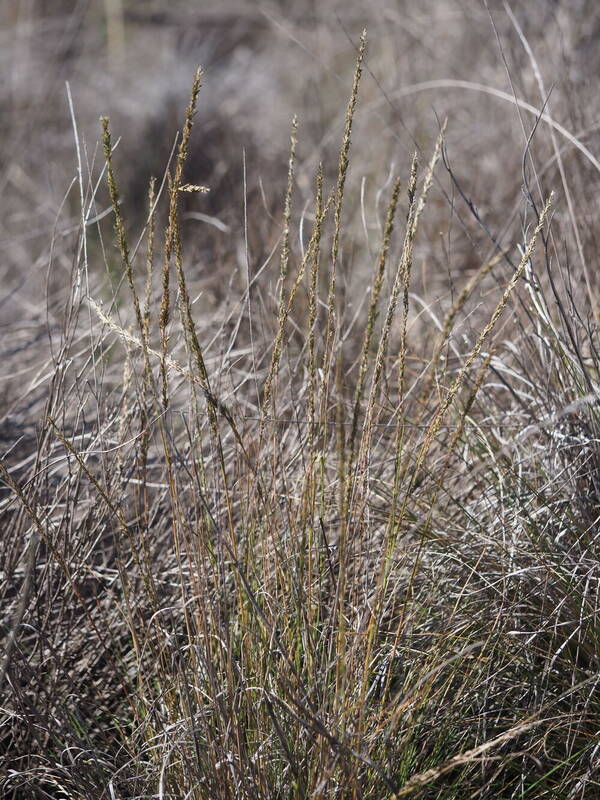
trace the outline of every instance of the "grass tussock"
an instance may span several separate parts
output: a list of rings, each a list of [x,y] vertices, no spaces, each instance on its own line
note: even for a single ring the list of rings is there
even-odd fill
[[[220,315],[203,313],[181,219],[184,196],[191,193],[200,206],[206,189],[185,172],[203,79],[197,72],[178,145],[162,181],[150,182],[139,240],[131,232],[109,120],[102,120],[103,178],[86,185],[79,171],[82,221],[59,332],[54,334],[43,417],[27,456],[20,455],[21,435],[5,450],[2,462],[2,620],[0,786],[5,798],[437,798],[591,798],[599,795],[600,707],[598,374],[600,367],[590,287],[575,287],[554,231],[557,204],[543,180],[528,192],[519,239],[499,247],[464,277],[442,315],[428,317],[415,291],[415,251],[444,169],[453,181],[443,124],[433,150],[408,160],[384,188],[377,246],[353,256],[352,142],[366,48],[366,33],[360,41],[333,181],[325,164],[304,178],[313,195],[303,209],[297,199],[302,129],[294,119],[285,193],[270,257],[256,270],[246,249]],[[115,231],[100,221],[94,242],[87,227],[106,184]],[[349,305],[358,261],[368,271],[363,304]],[[230,279],[215,250],[204,268]]]

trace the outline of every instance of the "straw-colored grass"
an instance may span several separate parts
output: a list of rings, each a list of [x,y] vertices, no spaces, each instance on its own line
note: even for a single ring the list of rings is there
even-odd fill
[[[187,170],[194,121],[202,100],[201,71],[196,72],[177,150],[163,182],[149,185],[142,238],[133,246],[127,199],[119,191],[119,160],[108,119],[102,120],[103,183],[86,188],[80,172],[81,220],[91,218],[96,196],[107,190],[114,224],[114,246],[102,221],[102,244],[81,245],[89,229],[80,229],[69,298],[51,357],[52,371],[32,461],[19,465],[9,447],[0,465],[4,552],[2,557],[3,629],[0,790],[5,798],[397,798],[592,798],[600,795],[599,616],[597,391],[600,362],[585,289],[576,293],[552,237],[557,202],[540,179],[541,198],[529,191],[520,240],[500,247],[465,277],[437,324],[428,322],[417,297],[416,254],[444,169],[459,184],[445,153],[446,122],[432,150],[395,168],[374,254],[359,248],[353,262],[352,136],[368,47],[362,33],[340,142],[336,176],[329,182],[326,162],[312,172],[301,157],[303,120],[294,121],[278,241],[260,271],[244,263],[245,280],[229,282],[227,310],[216,320],[205,314],[186,253],[189,231],[182,223],[183,196],[206,197]],[[347,313],[353,271],[360,261],[365,306]],[[92,272],[103,253],[114,294]],[[298,203],[298,175],[315,195],[303,210]],[[114,16],[111,49],[121,48],[122,18]],[[207,268],[230,280],[216,249]]]

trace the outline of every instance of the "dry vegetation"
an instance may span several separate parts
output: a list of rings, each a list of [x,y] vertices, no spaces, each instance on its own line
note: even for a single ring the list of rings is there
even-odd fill
[[[223,3],[23,1],[3,5],[1,115],[2,372],[0,422],[0,635],[0,792],[3,799],[381,798],[583,800],[600,797],[600,437],[596,207],[600,168],[597,80],[600,10],[594,0],[534,0],[512,3],[473,0]]]

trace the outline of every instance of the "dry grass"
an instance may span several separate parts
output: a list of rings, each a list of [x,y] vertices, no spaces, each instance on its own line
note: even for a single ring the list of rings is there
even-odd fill
[[[16,107],[7,151],[5,412],[0,420],[2,655],[0,663],[0,788],[6,798],[394,798],[592,798],[600,795],[600,632],[598,348],[592,189],[598,179],[587,85],[573,66],[585,42],[565,2],[541,23],[517,9],[490,3],[491,12],[446,0],[415,10],[377,1],[368,21],[353,3],[334,26],[316,6],[303,15],[278,3],[236,18],[230,49],[215,35],[215,61],[238,58],[248,40],[257,46],[257,63],[294,67],[290,40],[304,46],[307,86],[320,74],[321,120],[312,107],[293,121],[288,157],[283,129],[265,176],[256,179],[264,118],[231,151],[218,131],[200,158],[211,76],[188,70],[192,88],[179,139],[166,120],[159,126],[168,151],[152,155],[139,133],[145,124],[134,114],[130,142],[118,140],[119,112],[103,119],[100,147],[91,149],[72,84],[68,94],[76,176],[59,207],[26,182],[38,120],[19,138]],[[220,18],[173,2],[167,14],[133,3],[107,2],[93,12],[106,27],[107,74],[123,76],[127,59],[144,61],[132,32],[158,15],[165,30],[200,19],[218,28]],[[418,99],[434,79],[422,54],[432,47],[448,72],[440,79],[439,120],[421,115]],[[87,16],[65,7],[61,20],[81,26],[72,47],[87,45],[76,64],[98,64]],[[40,241],[47,272],[44,289],[19,282],[26,253]],[[390,26],[412,40],[407,76],[399,88]],[[5,22],[18,41],[35,42],[33,18],[23,3],[19,18]],[[548,101],[559,32],[570,71]],[[135,152],[163,159],[155,181],[134,172]],[[12,100],[36,95],[14,64]],[[233,132],[264,107],[264,98],[253,108],[233,108]],[[465,64],[453,72],[452,38],[463,43]],[[449,88],[460,84],[475,105],[457,105]],[[279,31],[286,47],[262,51],[272,29]],[[54,232],[26,228],[35,215],[53,222]],[[480,40],[497,49],[493,58],[464,46]],[[514,115],[501,134],[495,102]],[[250,100],[266,90],[247,75]],[[224,4],[221,13],[230,24],[238,7]],[[41,27],[51,40],[52,17],[41,15]],[[580,3],[595,26],[599,13]],[[473,133],[470,113],[484,116]]]

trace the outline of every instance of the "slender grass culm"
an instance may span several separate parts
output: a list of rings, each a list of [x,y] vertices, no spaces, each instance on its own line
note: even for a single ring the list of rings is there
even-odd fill
[[[142,197],[128,197],[127,169],[106,116],[101,121],[102,164],[84,192],[72,270],[48,278],[49,290],[70,300],[62,312],[48,300],[49,353],[42,379],[43,423],[33,434],[25,426],[1,452],[0,507],[3,522],[0,793],[5,798],[140,800],[386,799],[412,796],[434,800],[583,800],[600,796],[600,577],[598,535],[600,484],[598,389],[600,358],[589,298],[577,291],[576,267],[557,246],[564,194],[551,192],[555,145],[528,186],[538,154],[528,137],[517,210],[507,207],[497,227],[485,225],[451,164],[454,119],[450,113],[436,136],[407,137],[376,181],[362,162],[380,94],[372,95],[379,52],[369,53],[365,30],[357,43],[354,73],[340,71],[350,97],[316,149],[305,145],[302,113],[293,119],[289,153],[281,158],[278,209],[267,185],[247,192],[247,153],[234,193],[246,221],[218,216],[219,175],[204,186],[202,147],[211,123],[203,114],[203,72],[196,71],[181,131],[162,180],[144,177]],[[464,262],[453,224],[470,246]],[[120,13],[120,38],[128,36],[129,17]],[[66,296],[53,285],[67,275]]]

